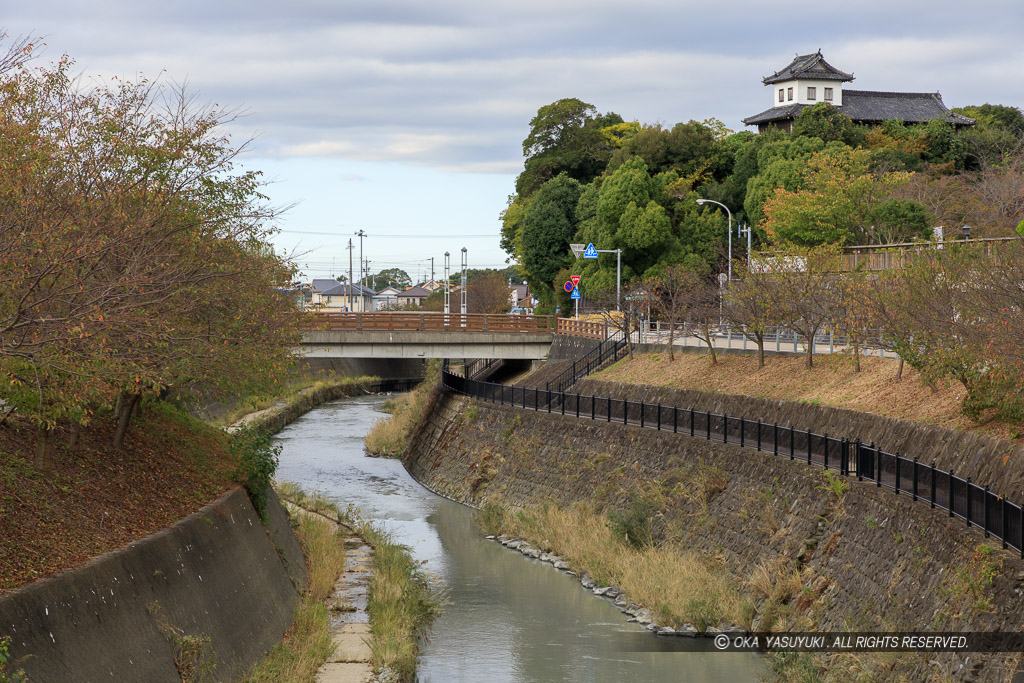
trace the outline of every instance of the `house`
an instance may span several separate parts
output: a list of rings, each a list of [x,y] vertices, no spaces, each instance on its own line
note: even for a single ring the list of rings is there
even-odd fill
[[[324,288],[324,284],[320,284],[321,290],[317,291],[317,280],[314,280],[312,306],[328,312],[341,312],[345,311],[360,312],[373,310],[373,290],[358,284],[352,286],[334,281],[334,287]]]
[[[848,116],[856,123],[875,125],[887,120],[898,120],[908,123],[922,123],[939,118],[958,127],[974,125],[973,119],[952,112],[945,106],[939,93],[918,93],[867,91],[844,89],[842,84],[854,81],[854,75],[839,70],[828,63],[819,51],[813,54],[798,56],[787,66],[763,79],[763,84],[772,88],[772,107],[756,115],[743,119],[744,125],[757,125],[759,133],[776,127],[791,132],[793,122],[805,108],[823,102],[829,103]]]
[[[418,286],[430,292],[436,291],[444,286],[442,282],[437,281],[433,279],[430,279],[423,283]]]
[[[399,306],[411,305],[418,306],[422,306],[423,301],[432,293],[423,287],[415,286],[407,289],[401,292],[397,295]]]
[[[380,310],[393,307],[398,306],[398,298],[402,293],[403,290],[390,286],[388,286],[377,292],[373,297],[373,310]]]

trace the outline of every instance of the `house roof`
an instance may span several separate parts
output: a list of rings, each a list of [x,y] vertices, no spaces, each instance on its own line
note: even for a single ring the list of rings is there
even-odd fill
[[[392,286],[388,286],[383,288],[376,293],[376,295],[381,296],[393,296],[401,294],[403,290],[400,290]]]
[[[321,296],[349,296],[349,285],[346,283],[335,283],[336,286],[321,292]],[[352,296],[360,296],[371,297],[375,294],[373,290],[360,284],[352,285]]]
[[[428,296],[431,292],[423,288],[424,287],[415,286],[409,288],[402,292],[400,292],[398,296],[405,297],[424,297]]]
[[[820,50],[813,54],[798,56],[787,66],[771,75],[764,78],[763,83],[767,85],[799,78],[804,78],[820,80],[850,81],[854,80],[854,75],[840,71],[825,61]]]
[[[974,125],[974,120],[951,111],[945,106],[939,93],[906,93],[848,90],[843,90],[843,104],[836,107],[840,112],[849,116],[854,122],[881,122],[887,120],[898,120],[908,123],[923,123],[936,118],[957,125]],[[780,107],[773,107],[753,116],[743,119],[746,126],[797,118],[805,107],[814,105],[793,104]]]
[[[313,279],[311,285],[311,290],[314,292],[322,292],[336,287],[339,283],[337,280],[328,278],[321,278],[317,279]]]

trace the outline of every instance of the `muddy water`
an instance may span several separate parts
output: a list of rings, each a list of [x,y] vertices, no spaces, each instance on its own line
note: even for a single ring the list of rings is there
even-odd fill
[[[472,510],[431,493],[412,479],[397,460],[366,457],[362,440],[374,422],[386,416],[379,411],[381,398],[363,397],[331,403],[308,413],[277,435],[283,451],[277,477],[324,494],[344,506],[350,503],[405,544],[447,588],[448,605],[421,646],[419,680],[441,683],[452,681],[567,681],[592,682],[647,681],[754,681],[765,671],[761,658],[746,653],[677,652],[683,640],[654,637],[626,618],[609,600],[594,596],[570,576],[485,539],[473,523]]]

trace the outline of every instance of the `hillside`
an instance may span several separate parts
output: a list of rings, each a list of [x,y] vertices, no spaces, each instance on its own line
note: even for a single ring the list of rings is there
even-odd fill
[[[837,355],[816,357],[814,369],[806,370],[803,357],[783,357],[768,355],[765,368],[758,370],[756,357],[752,355],[719,355],[718,365],[712,365],[707,354],[679,353],[671,364],[666,353],[654,353],[623,360],[595,375],[597,379],[719,392],[818,404],[927,423],[948,428],[975,431],[992,436],[1020,440],[1024,425],[994,422],[976,423],[963,415],[959,407],[965,392],[960,384],[944,383],[933,389],[921,383],[919,373],[905,365],[901,380],[896,379],[898,362],[890,359],[868,358],[862,360],[862,372],[855,372],[850,357]]]
[[[112,453],[109,446],[114,426],[112,420],[98,419],[80,434],[78,445],[71,448],[67,432],[58,433],[56,471],[42,472],[32,465],[36,433],[32,425],[13,417],[0,427],[0,592],[79,566],[92,558],[160,530],[193,513],[233,485],[234,460],[227,451],[227,435],[190,418],[166,403],[147,403],[140,417],[133,420],[123,453]]]

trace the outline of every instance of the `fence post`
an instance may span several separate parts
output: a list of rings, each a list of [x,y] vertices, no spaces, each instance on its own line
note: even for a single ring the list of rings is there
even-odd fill
[[[745,448],[745,422],[746,422],[745,418],[741,416],[740,421],[740,446]]]
[[[861,463],[861,442],[858,437],[855,442],[855,459],[857,464],[858,474],[858,481],[863,481],[863,477]]]
[[[969,475],[966,482],[966,520],[968,528],[971,524],[971,494],[972,485],[971,478]]]
[[[875,442],[871,442],[870,449],[874,451],[875,457],[875,469],[876,487],[881,487],[881,478],[882,474],[881,469],[881,453],[879,448],[875,446]]]
[[[757,440],[757,450],[761,452],[762,440],[762,436],[761,431],[762,423],[760,417],[757,421],[757,432],[756,436]]]
[[[918,457],[915,457],[913,461],[912,496],[912,500],[917,501],[918,497],[918,484],[919,480],[918,469]]]
[[[776,421],[773,425],[773,452],[776,457],[779,453],[778,444],[778,433],[779,427]]]
[[[809,428],[807,431],[807,463],[809,466],[812,462],[812,433]]]
[[[790,435],[790,459],[794,461],[795,455],[795,428],[791,424],[789,429]]]
[[[591,395],[590,400],[591,398],[591,421],[595,420],[596,412],[596,396]]]
[[[550,389],[547,389],[547,411],[550,415],[551,411],[551,404],[552,400],[551,393]]]
[[[824,435],[824,445],[823,458],[824,468],[827,469],[829,468],[829,439],[827,431]]]
[[[610,396],[610,394],[607,398],[607,421],[610,422],[611,420],[611,406],[612,400]]]
[[[895,494],[899,496],[900,488],[900,463],[901,465],[900,458],[898,450],[895,454]]]
[[[537,412],[539,408],[539,399],[538,397],[539,393],[539,389],[535,388],[534,389],[534,399],[535,397],[534,406],[535,412]]]
[[[933,508],[935,507],[936,497],[936,471],[934,459],[930,467],[931,472],[930,487],[930,507]]]
[[[711,439],[711,414],[709,410],[706,414],[706,439],[709,440]]]
[[[989,506],[989,485],[985,485],[985,496],[983,500],[984,504],[984,514],[983,518],[984,524],[984,537],[989,538],[989,525],[990,521]]]
[[[564,390],[560,392],[560,402],[561,414],[565,416],[565,394]]]
[[[1003,550],[1007,548],[1007,524],[1008,520],[1007,507],[1007,501],[1005,497],[1000,497],[1001,505],[1001,526],[1002,546]]]
[[[678,406],[674,405],[673,408],[673,433],[678,433]]]
[[[954,501],[953,489],[954,471],[951,469],[949,473],[948,490],[948,505],[949,517],[953,517],[954,515],[953,509]]]
[[[723,413],[723,443],[727,443],[728,423],[728,417],[727,413]]]
[[[660,402],[657,405],[658,414],[657,415],[657,430],[661,432],[661,418],[662,406]]]
[[[576,404],[575,417],[578,419],[580,416],[580,394],[576,393]]]
[[[695,413],[692,407],[689,409],[690,417],[690,435],[691,437],[695,436]]]
[[[645,425],[645,403],[642,399],[640,402],[640,426],[643,428]]]

